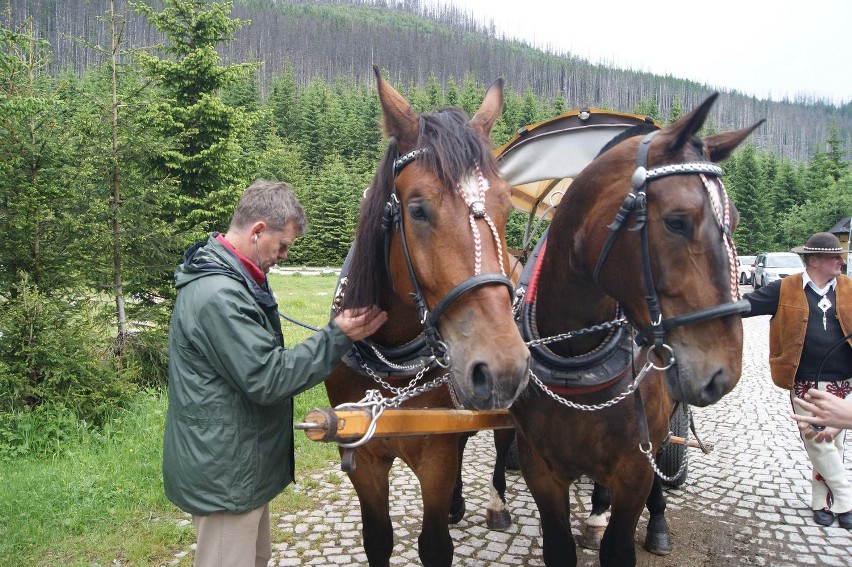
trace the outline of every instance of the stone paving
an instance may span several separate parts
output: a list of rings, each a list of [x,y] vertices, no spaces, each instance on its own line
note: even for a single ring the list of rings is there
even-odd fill
[[[823,528],[813,524],[809,504],[810,467],[790,413],[788,394],[772,386],[767,367],[768,316],[744,320],[745,341],[743,377],[734,391],[712,407],[693,409],[701,439],[714,444],[714,449],[708,456],[691,448],[687,481],[679,488],[666,491],[675,552],[667,558],[652,556],[637,546],[638,564],[679,567],[678,546],[706,546],[698,550],[700,561],[688,564],[707,566],[763,565],[767,566],[820,565],[852,565],[852,532],[837,527]],[[541,539],[536,507],[519,473],[509,472],[507,494],[515,523],[506,533],[487,530],[484,515],[494,451],[490,432],[479,432],[468,445],[463,473],[468,514],[451,532],[455,546],[455,566],[542,566]],[[366,565],[366,557],[361,546],[359,504],[349,481],[336,464],[314,476],[308,496],[319,503],[315,513],[273,517],[273,565]],[[405,466],[399,463],[392,470],[391,491],[396,543],[391,564],[397,566],[420,565],[416,548],[421,506],[418,483]],[[585,479],[573,486],[573,526],[580,526],[589,508],[590,483]],[[579,565],[597,565],[597,553],[578,547]],[[697,531],[704,534],[700,542],[679,540],[678,535]],[[644,536],[647,512],[640,521],[636,539]],[[699,522],[697,527],[678,523],[682,522]]]

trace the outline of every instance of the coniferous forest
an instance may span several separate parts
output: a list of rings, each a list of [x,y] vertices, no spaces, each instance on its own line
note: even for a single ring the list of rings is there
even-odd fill
[[[224,230],[240,191],[256,178],[280,179],[293,185],[308,214],[311,228],[291,251],[290,264],[339,266],[351,243],[360,196],[369,183],[386,144],[379,129],[379,105],[369,73],[377,63],[420,112],[450,104],[471,112],[479,106],[488,84],[499,75],[507,79],[505,108],[492,136],[497,148],[521,127],[584,105],[648,115],[662,122],[672,121],[704,99],[714,88],[680,79],[605,67],[496,36],[493,29],[448,6],[437,11],[413,2],[343,2],[168,0],[102,0],[75,3],[56,0],[8,0],[0,24],[0,300],[0,433],[8,430],[15,414],[58,403],[78,418],[96,426],[108,410],[141,388],[165,384],[165,334],[173,296],[172,274],[186,247],[214,230]],[[767,123],[725,165],[725,182],[742,217],[734,238],[741,254],[788,248],[852,215],[851,109],[804,97],[776,103],[723,90],[709,130],[736,129],[766,117]],[[0,436],[0,459],[22,451],[14,436]],[[524,218],[518,217],[509,226],[510,245],[518,246]]]

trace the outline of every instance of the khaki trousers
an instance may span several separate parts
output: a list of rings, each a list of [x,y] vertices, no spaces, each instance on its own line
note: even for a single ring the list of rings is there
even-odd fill
[[[269,504],[245,514],[233,514],[218,512],[205,516],[193,515],[197,541],[194,564],[195,567],[267,567],[271,556],[271,541],[269,515]]]
[[[827,508],[836,513],[843,513],[852,510],[852,485],[844,464],[844,445],[846,430],[841,430],[832,442],[817,442],[801,437],[813,468],[812,481],[811,507],[815,510]],[[825,391],[829,385],[835,394],[844,391],[850,391],[849,379],[835,382],[819,382],[817,388]],[[811,415],[796,404],[792,404],[796,414]],[[794,389],[791,393],[791,401],[796,394]]]

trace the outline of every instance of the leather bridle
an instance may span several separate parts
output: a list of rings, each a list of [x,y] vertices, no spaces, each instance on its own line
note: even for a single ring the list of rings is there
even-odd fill
[[[441,339],[437,327],[438,321],[443,313],[464,294],[474,289],[488,285],[502,285],[507,287],[511,301],[514,289],[511,281],[505,274],[489,273],[479,273],[479,263],[474,275],[464,280],[452,288],[435,306],[431,311],[426,303],[422,290],[417,279],[410,255],[405,233],[402,213],[396,185],[396,179],[402,170],[420,155],[429,151],[428,148],[418,148],[401,156],[393,162],[394,183],[391,195],[383,210],[382,225],[384,236],[385,260],[386,269],[390,275],[390,244],[392,236],[392,228],[396,227],[400,240],[402,250],[413,289],[412,296],[419,313],[421,323],[424,327],[424,336],[433,355],[445,367],[449,365],[447,346]],[[484,218],[495,231],[485,211],[484,202],[475,201],[468,204],[472,227],[476,230],[473,219]],[[494,232],[498,256],[502,254],[502,247],[496,232]]]
[[[724,186],[721,182],[722,168],[712,162],[691,162],[667,165],[648,169],[647,164],[650,145],[658,131],[654,131],[645,136],[639,146],[631,191],[625,198],[612,223],[607,226],[610,232],[599,257],[592,278],[598,283],[601,270],[617,237],[631,213],[636,212],[635,224],[627,230],[632,232],[639,231],[641,240],[643,269],[646,286],[646,300],[651,322],[639,331],[635,340],[638,346],[649,345],[653,336],[653,348],[658,357],[669,366],[675,363],[673,351],[665,342],[665,332],[675,327],[748,312],[751,306],[748,302],[740,299],[738,288],[734,282],[731,288],[731,301],[691,313],[663,319],[652,275],[647,217],[648,213],[647,192],[649,182],[662,177],[673,175],[698,174],[702,179],[720,228],[723,243],[726,248],[733,281],[737,279],[735,263],[736,250],[733,242],[730,224],[730,206]],[[708,176],[716,178],[723,202],[714,196]]]

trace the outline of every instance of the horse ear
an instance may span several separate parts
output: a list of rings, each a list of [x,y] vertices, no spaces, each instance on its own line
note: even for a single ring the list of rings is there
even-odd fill
[[[502,77],[495,80],[489,88],[479,109],[469,123],[477,129],[489,136],[494,125],[499,118],[503,107],[503,94],[504,80]]]
[[[374,64],[373,68],[377,81],[378,94],[383,111],[383,129],[386,136],[396,138],[401,148],[408,149],[413,148],[417,141],[419,126],[419,116],[404,97],[391,86],[382,76],[378,67]]]
[[[678,120],[668,128],[670,135],[674,138],[668,148],[669,152],[676,154],[700,131],[707,117],[712,106],[719,94],[720,93],[716,92],[710,95],[702,104]]]
[[[705,137],[703,141],[707,150],[708,156],[711,161],[718,162],[723,160],[729,157],[735,148],[739,146],[753,131],[765,122],[765,118],[753,125],[737,130]]]

